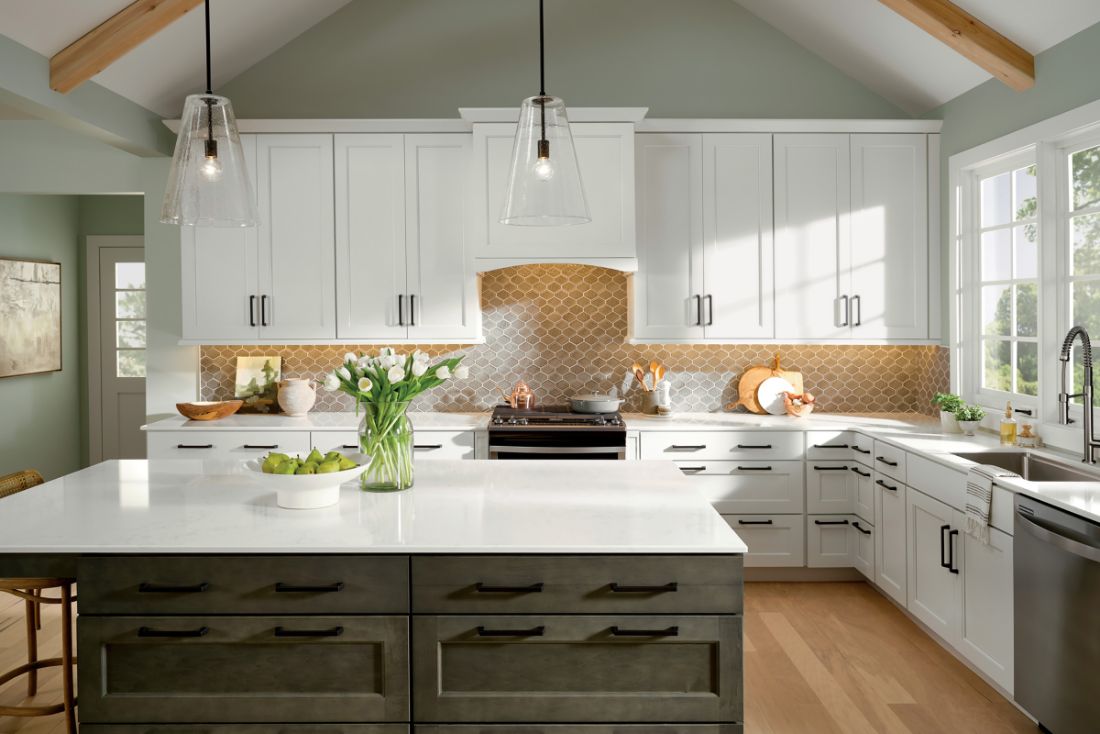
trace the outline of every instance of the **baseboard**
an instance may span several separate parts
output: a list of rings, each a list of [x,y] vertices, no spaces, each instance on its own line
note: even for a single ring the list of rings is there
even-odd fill
[[[744,569],[744,581],[749,582],[833,582],[866,581],[866,577],[854,568],[817,568],[795,567],[750,567]]]

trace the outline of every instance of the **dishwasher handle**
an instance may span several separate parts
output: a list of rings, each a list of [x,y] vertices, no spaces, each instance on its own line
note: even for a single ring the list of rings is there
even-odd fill
[[[1018,510],[1017,517],[1024,529],[1037,538],[1064,551],[1096,563],[1100,563],[1100,548],[1072,539],[1045,527]]]

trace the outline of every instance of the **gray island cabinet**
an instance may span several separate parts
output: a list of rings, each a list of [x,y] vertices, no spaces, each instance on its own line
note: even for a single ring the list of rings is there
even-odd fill
[[[226,466],[181,461],[104,463],[0,503],[0,576],[66,572],[78,578],[79,717],[85,734],[297,734],[735,734],[742,723],[742,563],[744,544],[669,462],[437,462],[419,474],[415,488],[397,495],[370,495],[347,486],[338,506],[319,511],[279,510],[266,489]],[[14,521],[8,502],[26,503],[16,517],[43,517],[40,538]],[[69,534],[48,529],[47,508],[68,517]]]

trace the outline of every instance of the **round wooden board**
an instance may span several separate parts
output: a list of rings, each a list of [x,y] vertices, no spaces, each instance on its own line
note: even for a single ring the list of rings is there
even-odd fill
[[[744,405],[749,411],[762,415],[768,413],[757,400],[756,393],[759,386],[763,381],[771,377],[782,377],[792,384],[796,393],[800,394],[804,392],[804,385],[801,372],[781,369],[780,356],[777,354],[773,366],[759,365],[749,366],[742,375],[738,384],[738,401],[728,408]]]

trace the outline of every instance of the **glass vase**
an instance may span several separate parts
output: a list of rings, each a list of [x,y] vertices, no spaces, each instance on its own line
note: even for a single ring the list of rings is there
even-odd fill
[[[413,455],[413,427],[407,415],[408,402],[390,402],[386,403],[362,403],[364,412],[359,431],[360,451],[372,458],[369,466],[361,475],[360,481],[362,490],[381,492],[398,491],[410,488],[414,480]]]

